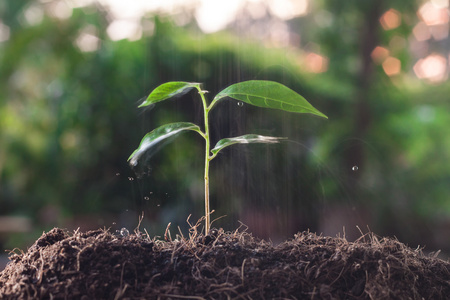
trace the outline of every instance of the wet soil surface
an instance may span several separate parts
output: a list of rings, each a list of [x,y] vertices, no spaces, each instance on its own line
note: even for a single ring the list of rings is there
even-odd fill
[[[259,240],[244,232],[226,232],[214,229],[206,237],[192,228],[189,236],[165,241],[149,237],[142,232],[126,235],[114,234],[106,230],[70,233],[57,228],[42,235],[25,253],[18,250],[11,253],[11,262],[0,274],[0,299],[7,299],[450,299],[450,263],[431,256],[425,256],[420,249],[414,250],[395,240],[377,237],[372,234],[363,235],[357,242],[349,242],[345,239],[319,236],[309,232],[298,233],[294,238],[276,246],[264,241]]]

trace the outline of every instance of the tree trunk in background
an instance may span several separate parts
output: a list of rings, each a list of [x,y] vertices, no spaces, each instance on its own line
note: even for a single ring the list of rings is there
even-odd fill
[[[368,4],[364,12],[365,17],[363,27],[360,32],[360,55],[361,67],[358,78],[358,89],[356,93],[356,97],[354,113],[354,127],[353,135],[355,143],[349,147],[344,158],[347,171],[347,183],[349,187],[356,188],[358,187],[355,185],[360,177],[364,168],[365,156],[365,145],[364,140],[367,132],[370,127],[372,117],[369,102],[368,103],[372,77],[373,79],[374,67],[371,57],[371,53],[379,42],[378,32],[380,27],[379,19],[382,12],[382,1],[376,0]],[[359,190],[354,190],[357,195]]]

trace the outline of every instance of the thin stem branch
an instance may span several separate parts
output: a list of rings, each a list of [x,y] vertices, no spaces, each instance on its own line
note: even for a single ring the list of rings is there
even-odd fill
[[[210,140],[209,121],[208,117],[209,109],[207,105],[206,99],[204,95],[208,91],[204,91],[198,88],[200,95],[202,99],[204,111],[204,120],[205,126],[204,130],[205,146],[205,169],[204,173],[205,191],[205,235],[209,234],[210,226],[210,217],[209,196],[209,163],[211,159],[210,156]]]
[[[217,151],[216,153],[212,154],[209,158],[210,161],[216,157],[218,153]]]

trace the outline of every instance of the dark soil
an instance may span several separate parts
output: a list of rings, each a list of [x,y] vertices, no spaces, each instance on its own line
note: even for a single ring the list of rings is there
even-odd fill
[[[56,228],[43,235],[24,253],[18,250],[10,256],[11,261],[0,275],[0,299],[7,299],[450,299],[450,263],[434,257],[425,256],[420,249],[413,250],[393,239],[379,238],[372,234],[365,235],[355,242],[349,242],[345,239],[319,236],[308,232],[298,233],[294,238],[276,246],[264,241],[259,240],[244,232],[226,233],[222,230],[212,230],[208,236],[199,235],[194,227],[189,236],[167,241],[152,239],[140,232],[124,236],[103,230],[70,233]]]

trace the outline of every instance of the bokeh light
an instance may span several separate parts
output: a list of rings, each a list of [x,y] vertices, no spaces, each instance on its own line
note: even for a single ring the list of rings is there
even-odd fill
[[[401,61],[398,59],[394,57],[389,57],[382,63],[382,67],[386,75],[391,76],[398,75],[401,71]]]
[[[75,42],[75,43],[80,50],[84,52],[90,52],[98,50],[98,49],[100,45],[100,40],[97,35],[95,27],[91,26],[87,26],[83,31],[81,31],[78,37]]]
[[[431,34],[428,26],[423,22],[419,22],[413,29],[412,32],[414,36],[417,41],[425,41],[430,39],[431,38]]]
[[[377,46],[371,53],[371,57],[375,63],[379,64],[383,62],[389,55],[389,50],[386,48],[381,46]]]
[[[437,54],[432,54],[423,59],[421,59],[414,65],[413,69],[417,77],[421,79],[425,79],[431,82],[441,82],[447,78],[447,59],[441,55]]]
[[[324,56],[314,53],[311,52],[306,55],[305,61],[305,65],[308,71],[309,71],[313,73],[322,73],[327,71],[328,67],[328,58]]]
[[[418,16],[424,21],[426,25],[431,26],[436,25],[445,24],[449,22],[448,5],[448,1],[446,5],[440,6],[431,1],[429,1],[422,5],[418,11]],[[439,1],[443,3],[446,1]]]
[[[398,11],[394,9],[390,9],[381,16],[380,21],[380,22],[382,26],[385,30],[389,30],[397,28],[401,23],[401,15]]]

